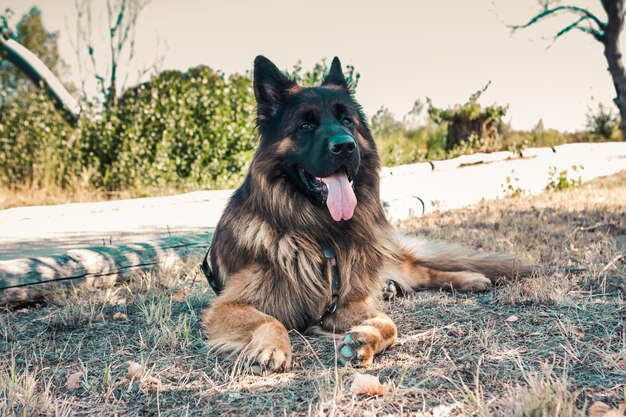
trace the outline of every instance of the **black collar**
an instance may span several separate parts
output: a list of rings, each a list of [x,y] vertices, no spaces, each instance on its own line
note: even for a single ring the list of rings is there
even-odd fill
[[[318,322],[320,326],[323,326],[324,319],[333,314],[334,314],[337,308],[339,300],[340,282],[340,276],[337,264],[335,251],[328,245],[324,244],[322,245],[324,256],[328,261],[330,265],[332,281],[331,285],[332,289],[332,296],[329,304],[319,318]]]

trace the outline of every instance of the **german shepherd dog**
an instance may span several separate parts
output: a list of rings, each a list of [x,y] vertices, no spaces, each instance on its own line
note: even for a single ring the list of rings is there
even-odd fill
[[[287,329],[314,330],[326,335],[339,333],[341,340],[337,347],[337,361],[358,366],[370,366],[375,355],[394,344],[397,338],[397,328],[388,316],[377,309],[376,302],[388,281],[392,280],[402,293],[421,288],[447,288],[459,291],[483,291],[489,288],[493,279],[529,274],[533,268],[513,256],[486,254],[447,244],[430,242],[396,233],[387,221],[380,199],[380,161],[370,129],[336,58],[320,86],[304,88],[286,76],[267,58],[258,55],[254,64],[254,91],[257,103],[257,124],[260,142],[243,185],[234,192],[216,228],[211,246],[202,267],[217,296],[203,313],[202,321],[211,347],[230,352],[242,352],[253,373],[266,374],[290,369],[292,350]]]

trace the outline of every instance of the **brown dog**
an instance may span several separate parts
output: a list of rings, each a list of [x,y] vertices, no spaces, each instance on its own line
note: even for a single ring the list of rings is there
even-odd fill
[[[255,59],[254,88],[257,104],[257,121],[260,143],[244,183],[233,195],[219,222],[203,268],[218,295],[203,315],[203,325],[208,335],[210,346],[247,355],[253,373],[281,372],[291,366],[292,352],[287,329],[305,330],[316,326],[321,332],[346,333],[338,347],[338,360],[360,366],[371,365],[374,356],[393,344],[397,337],[396,326],[389,317],[375,308],[375,302],[387,280],[392,280],[404,291],[420,288],[452,288],[459,291],[483,291],[489,287],[493,278],[529,274],[532,268],[514,257],[480,253],[447,244],[433,243],[397,234],[387,222],[379,197],[379,176],[380,162],[372,135],[359,105],[354,99],[337,57],[320,87],[303,88],[282,73],[266,58],[260,56]]]

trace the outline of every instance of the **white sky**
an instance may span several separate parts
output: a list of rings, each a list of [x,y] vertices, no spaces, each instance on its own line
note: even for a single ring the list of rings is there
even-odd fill
[[[601,102],[610,105],[614,92],[601,45],[586,34],[574,31],[552,44],[551,38],[561,28],[573,21],[571,17],[551,19],[529,30],[520,31],[512,36],[506,24],[526,22],[539,8],[536,0],[387,0],[383,1],[351,0],[152,0],[139,19],[136,42],[138,63],[146,65],[159,55],[164,57],[162,69],[187,69],[201,63],[228,73],[250,71],[255,55],[264,54],[283,69],[291,69],[299,58],[306,70],[324,58],[339,56],[343,64],[353,64],[361,74],[357,95],[367,114],[372,114],[383,104],[400,118],[409,111],[417,98],[430,97],[436,106],[446,106],[466,101],[470,95],[491,80],[492,84],[480,101],[484,104],[510,104],[509,117],[514,128],[531,129],[541,117],[545,127],[571,131],[583,128],[587,110]],[[0,8],[11,7],[19,16],[33,6],[40,7],[47,30],[59,31],[61,54],[77,74],[75,53],[70,43],[76,20],[74,0],[0,0]],[[573,1],[567,4],[588,5],[601,19],[605,17],[598,0]],[[104,13],[96,13],[93,31],[104,34]],[[95,43],[96,52],[104,50],[103,37]],[[90,0],[103,5],[105,0]]]

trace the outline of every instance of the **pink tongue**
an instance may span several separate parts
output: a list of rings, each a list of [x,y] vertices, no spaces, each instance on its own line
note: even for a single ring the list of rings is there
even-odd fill
[[[356,197],[345,172],[339,172],[322,179],[326,185],[328,190],[328,194],[326,203],[332,217],[335,221],[346,220],[350,219],[353,215],[357,201]]]

